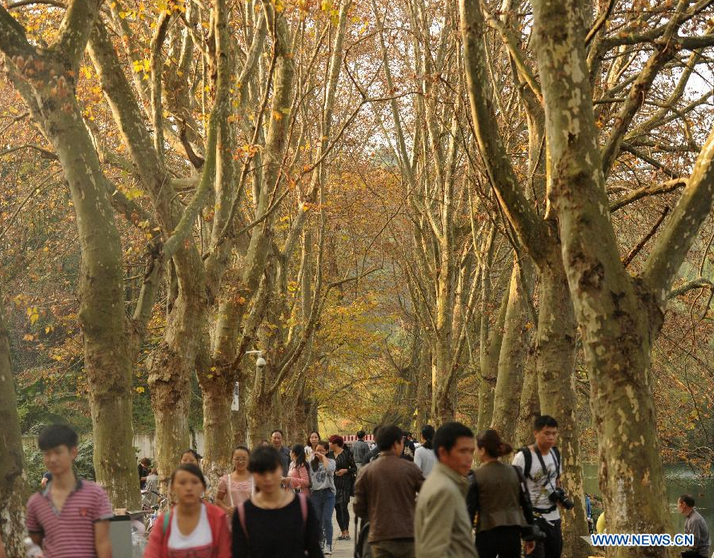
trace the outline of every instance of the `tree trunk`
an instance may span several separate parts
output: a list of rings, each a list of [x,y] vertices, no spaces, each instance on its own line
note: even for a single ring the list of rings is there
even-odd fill
[[[239,381],[238,386],[239,394],[238,398],[239,402],[239,407],[238,411],[231,411],[231,418],[233,426],[234,440],[234,446],[243,445],[249,445],[248,432],[247,412],[246,412],[248,400],[247,393],[247,385],[245,381]]]
[[[519,413],[519,406],[525,366],[530,342],[530,336],[526,327],[528,319],[524,296],[528,296],[520,279],[521,269],[519,262],[515,260],[510,282],[508,304],[505,317],[503,339],[498,364],[498,373],[494,397],[493,416],[490,427],[497,430],[503,439],[510,443],[514,439]],[[531,274],[533,266],[527,266]]]
[[[205,345],[201,350],[202,356],[197,363],[199,383],[202,391],[203,408],[204,450],[203,470],[211,487],[217,488],[220,477],[231,469],[231,460],[234,443],[233,425],[231,419],[231,410],[234,388],[234,376],[232,364],[219,365],[208,357],[210,346],[207,338]]]
[[[503,330],[510,291],[506,290],[503,296],[495,323],[489,327],[488,322],[489,311],[482,312],[480,357],[481,373],[478,396],[478,411],[477,428],[479,432],[488,428],[492,419],[495,387],[497,379],[498,359],[500,354],[503,337]],[[490,290],[484,290],[484,305],[490,298]]]
[[[521,395],[518,420],[513,446],[515,448],[519,448],[533,443],[534,420],[541,414],[540,409],[538,387],[538,374],[536,364],[535,353],[529,355],[524,372],[524,380]]]
[[[420,344],[419,368],[417,372],[418,378],[416,405],[417,410],[416,427],[420,430],[422,426],[429,424],[432,419],[430,410],[432,397],[431,380],[431,353],[428,343],[424,342]]]
[[[82,118],[82,112],[74,96],[72,64],[66,60],[50,59],[36,53],[21,37],[15,41],[14,47],[25,50],[25,63],[44,68],[44,72],[28,82],[6,56],[8,74],[57,154],[70,190],[75,211],[82,259],[81,267],[79,319],[83,334],[86,372],[90,389],[90,402],[95,447],[94,462],[97,479],[106,489],[113,505],[137,510],[140,503],[138,475],[132,441],[132,398],[131,381],[132,365],[129,326],[124,307],[122,248],[108,194],[110,187],[102,172],[96,151]],[[81,41],[81,31],[77,37]]]
[[[540,276],[540,300],[536,355],[538,374],[538,387],[541,414],[553,416],[558,421],[559,438],[558,445],[561,451],[563,472],[560,483],[576,505],[572,511],[561,510],[563,521],[564,556],[585,557],[588,549],[580,537],[587,531],[582,471],[579,455],[579,430],[577,422],[577,402],[575,388],[575,353],[576,325],[573,307],[560,255],[557,251],[553,256],[552,266],[543,266]]]
[[[27,489],[23,475],[23,451],[17,404],[11,367],[9,338],[5,323],[4,309],[0,298],[0,422],[3,426],[0,435],[0,491],[0,535],[10,557],[25,555],[24,539],[25,535],[25,505]]]
[[[191,391],[191,377],[195,373],[197,346],[201,336],[203,311],[200,307],[203,303],[200,292],[186,295],[185,278],[179,277],[179,295],[170,313],[162,342],[152,356],[149,378],[152,406],[155,415],[156,431],[156,457],[159,475],[163,488],[174,468],[179,464],[181,453],[189,447],[189,437],[188,420]]]

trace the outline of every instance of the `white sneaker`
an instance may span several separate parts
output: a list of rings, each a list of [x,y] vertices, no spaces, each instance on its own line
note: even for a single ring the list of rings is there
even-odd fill
[[[326,545],[326,547],[324,551],[324,555],[332,555],[332,546],[330,545]]]

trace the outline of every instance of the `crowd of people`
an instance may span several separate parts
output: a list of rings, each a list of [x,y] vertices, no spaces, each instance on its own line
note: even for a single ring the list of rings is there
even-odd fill
[[[349,503],[354,496],[353,512],[362,523],[354,533],[356,558],[521,558],[561,558],[563,544],[560,511],[574,505],[561,487],[562,463],[557,446],[558,424],[553,417],[541,416],[534,423],[534,443],[517,451],[509,464],[504,460],[514,449],[493,429],[475,435],[467,426],[453,421],[437,429],[425,425],[418,445],[396,425],[382,426],[376,433],[376,446],[370,447],[362,430],[350,448],[339,434],[322,441],[320,434],[312,431],[304,445],[284,446],[283,433],[275,429],[270,440],[252,449],[239,445],[232,453],[232,471],[220,478],[213,503],[205,497],[208,487],[197,452],[188,449],[171,475],[168,488],[172,503],[151,528],[144,558],[316,558],[332,555],[334,536],[332,518],[335,513],[340,532],[335,540],[351,540]],[[77,477],[72,466],[77,454],[77,434],[67,425],[51,425],[41,432],[38,442],[50,475],[42,490],[31,497],[27,505],[28,555],[50,558],[112,558],[109,521],[114,515],[107,495],[98,484]],[[683,494],[677,505],[686,518],[685,531],[694,535],[694,546],[681,552],[683,558],[709,557],[708,529],[691,496]],[[148,458],[138,464],[140,481],[145,493],[158,492],[158,478]],[[473,469],[474,453],[481,465]]]

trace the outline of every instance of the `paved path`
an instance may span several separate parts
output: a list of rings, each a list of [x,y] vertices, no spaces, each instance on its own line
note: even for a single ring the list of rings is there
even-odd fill
[[[354,547],[355,535],[354,516],[352,510],[352,506],[350,503],[350,532],[351,540],[347,541],[339,541],[335,539],[340,535],[340,530],[336,520],[336,516],[333,514],[333,551],[332,558],[350,558],[354,556]]]

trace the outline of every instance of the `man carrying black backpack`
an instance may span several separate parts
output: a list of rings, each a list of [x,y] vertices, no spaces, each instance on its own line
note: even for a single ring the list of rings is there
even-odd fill
[[[535,443],[518,451],[511,463],[523,471],[532,503],[537,525],[546,536],[545,540],[538,541],[534,550],[528,557],[533,558],[560,558],[563,545],[559,505],[572,510],[573,504],[560,487],[559,479],[562,472],[561,457],[556,445],[558,430],[558,423],[552,416],[542,415],[535,420],[534,429]]]

